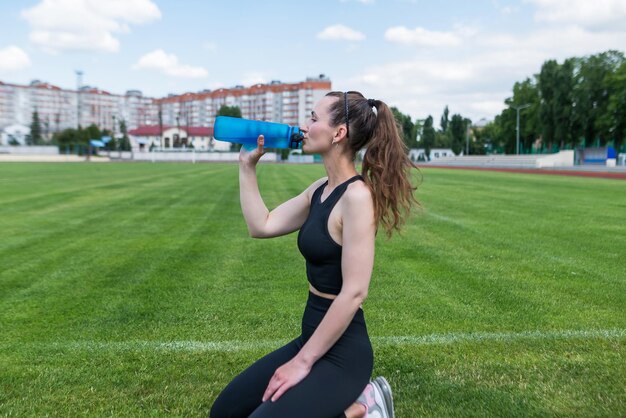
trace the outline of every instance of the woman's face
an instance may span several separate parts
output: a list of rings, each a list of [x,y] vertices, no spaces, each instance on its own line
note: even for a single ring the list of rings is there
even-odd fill
[[[331,127],[330,122],[329,107],[337,98],[329,96],[325,96],[316,103],[304,126],[300,127],[304,134],[304,139],[302,145],[302,150],[307,153],[324,153],[331,148],[333,139],[338,131],[338,127]]]

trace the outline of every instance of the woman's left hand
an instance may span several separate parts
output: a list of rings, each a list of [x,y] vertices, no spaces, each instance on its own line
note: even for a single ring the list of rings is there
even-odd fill
[[[267,399],[271,397],[271,401],[274,402],[285,392],[290,388],[294,386],[304,379],[309,373],[312,368],[295,357],[288,362],[277,368],[268,385],[262,399],[263,403]]]

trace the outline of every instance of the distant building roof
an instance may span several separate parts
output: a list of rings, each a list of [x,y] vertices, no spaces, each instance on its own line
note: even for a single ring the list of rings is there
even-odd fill
[[[474,122],[474,126],[478,128],[482,128],[484,127],[492,121],[486,118],[482,118],[475,123]]]

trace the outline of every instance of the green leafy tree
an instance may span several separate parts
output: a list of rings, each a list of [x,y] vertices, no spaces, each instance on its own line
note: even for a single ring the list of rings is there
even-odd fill
[[[86,142],[93,139],[99,140],[102,136],[102,133],[97,125],[93,124],[90,124],[86,129],[82,130],[82,132]]]
[[[563,64],[557,68],[554,92],[554,132],[555,140],[558,142],[560,150],[564,148],[566,144],[572,144],[572,106],[573,102],[572,93],[574,86],[574,77],[573,73],[574,67],[574,61],[571,59],[566,59]]]
[[[217,113],[217,116],[227,116],[241,118],[242,116],[241,109],[237,106],[232,106],[222,105],[219,109]]]
[[[43,140],[41,123],[38,112],[35,110],[32,115],[31,130],[29,145],[39,145],[43,143]]]
[[[423,126],[425,121],[425,119],[416,119],[414,123],[414,127],[415,135],[414,134],[415,142],[415,146],[418,147],[420,143],[423,130]]]
[[[68,128],[60,132],[54,134],[53,139],[54,142],[59,145],[84,144],[85,144],[84,135],[82,134],[82,130],[78,130],[74,128]]]
[[[556,138],[555,133],[556,129],[555,124],[555,104],[557,76],[559,64],[554,60],[547,60],[542,66],[538,77],[539,85],[539,89],[541,97],[540,110],[540,118],[542,126],[542,134],[544,143],[551,149]]]
[[[612,112],[609,108],[612,96],[621,94],[620,86],[612,83],[613,76],[625,62],[625,58],[622,52],[611,50],[598,54],[589,56],[578,60],[578,66],[576,76],[576,85],[573,93],[575,98],[575,105],[574,123],[578,136],[584,137],[587,145],[593,144],[595,140],[599,141],[600,145],[604,145],[613,138],[615,127],[613,119],[609,116]]]
[[[530,106],[520,110],[520,145],[523,150],[529,150],[534,142],[541,134],[541,127],[539,119],[540,103],[538,87],[532,79],[528,78],[522,82],[516,82],[513,88],[513,96],[506,99],[504,103],[508,106],[501,113],[498,119],[498,134],[497,141],[501,147],[503,147],[506,153],[515,153],[516,141],[517,112],[514,108],[525,105],[530,105]]]
[[[446,105],[443,112],[440,122],[441,131],[444,133],[447,133],[449,124],[449,110],[447,105]]]
[[[433,118],[429,115],[425,120],[423,125],[421,139],[422,137],[422,141],[424,148],[424,152],[428,160],[430,160],[430,156],[431,150],[435,144],[435,130],[433,126]]]
[[[396,107],[391,107],[391,110],[396,120],[400,126],[402,131],[403,140],[409,149],[417,147],[415,125],[412,121],[410,115],[401,113]]]
[[[437,148],[451,148],[451,143],[452,139],[451,138],[450,131],[444,132],[443,132],[439,130],[435,132],[435,138],[434,147]]]
[[[484,153],[495,153],[498,149],[499,126],[495,120],[485,125],[481,130],[477,129],[476,132],[479,137],[477,142],[484,144]]]
[[[455,155],[459,155],[463,149],[469,127],[470,120],[464,118],[459,114],[454,114],[451,119],[449,125],[451,141],[451,148]]]
[[[440,129],[435,131],[435,135],[434,148],[451,148],[452,144],[452,139],[449,127],[450,123],[448,106],[446,105],[443,111],[443,113],[440,119]]]
[[[130,151],[131,149],[130,141],[128,135],[127,126],[125,120],[121,119],[119,123],[119,128],[122,135],[120,139],[119,149],[123,151]]]
[[[606,77],[606,84],[611,93],[608,103],[607,112],[605,115],[606,120],[599,122],[604,126],[608,126],[608,131],[614,142],[614,145],[617,150],[622,150],[626,136],[626,63],[622,63],[620,67],[613,73]]]
[[[492,140],[490,135],[490,131],[486,128],[489,126],[493,126],[493,121],[487,125],[481,128],[475,127],[476,126],[471,127],[471,132],[473,139],[470,143],[470,147],[469,152],[470,155],[486,155],[487,147],[490,146]]]

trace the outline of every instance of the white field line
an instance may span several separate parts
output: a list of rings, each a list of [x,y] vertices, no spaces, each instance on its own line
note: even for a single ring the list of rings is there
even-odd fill
[[[203,352],[208,351],[221,351],[225,352],[236,351],[271,350],[277,348],[292,340],[279,340],[231,341],[171,341],[167,342],[159,341],[134,340],[124,341],[75,341],[7,343],[0,343],[0,348],[8,348],[17,349],[26,347],[60,349],[64,350],[111,351],[120,351],[129,350],[133,351],[150,350]],[[374,347],[404,345],[416,346],[431,345],[441,345],[457,343],[490,342],[507,342],[517,340],[609,339],[620,339],[626,337],[626,329],[591,329],[587,330],[528,331],[518,332],[480,332],[437,334],[418,336],[375,336],[370,338]]]

